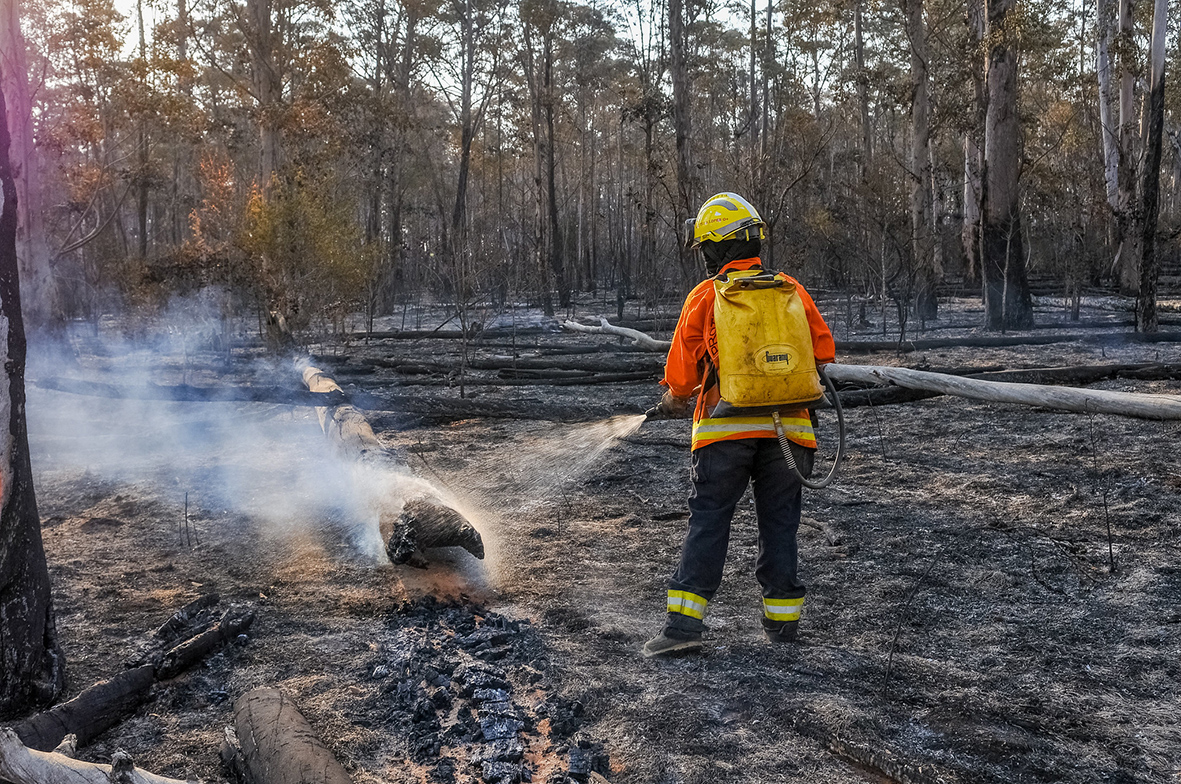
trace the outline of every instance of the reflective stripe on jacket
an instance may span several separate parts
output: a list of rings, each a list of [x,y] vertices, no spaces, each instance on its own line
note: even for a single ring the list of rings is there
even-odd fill
[[[673,338],[662,383],[677,397],[688,398],[700,392],[717,360],[717,342],[713,311],[716,293],[712,277],[696,285],[685,301]],[[720,441],[747,438],[776,438],[772,416],[714,418],[710,416],[721,399],[715,380],[698,398],[693,421],[692,449]],[[817,364],[834,362],[835,345],[830,331],[807,291],[793,279],[805,308],[812,337],[813,350]],[[815,449],[816,441],[809,413],[801,409],[780,412],[788,439],[802,446]],[[721,273],[762,267],[758,257],[733,261],[723,267]]]

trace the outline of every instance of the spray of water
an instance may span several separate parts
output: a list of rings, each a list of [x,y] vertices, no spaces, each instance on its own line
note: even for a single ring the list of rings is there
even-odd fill
[[[604,451],[642,426],[644,415],[617,416],[596,423],[536,425],[533,439],[506,457],[516,489],[509,494],[450,487],[440,476],[397,467],[362,464],[329,448],[313,409],[258,404],[198,403],[90,398],[33,388],[29,390],[28,414],[34,467],[43,473],[63,469],[118,483],[150,483],[180,501],[187,494],[193,507],[205,509],[213,519],[227,519],[217,512],[229,512],[257,522],[265,535],[286,536],[314,535],[328,525],[344,533],[357,550],[379,563],[387,562],[378,519],[397,511],[409,499],[426,497],[459,511],[483,533],[490,563],[499,557],[495,533],[507,512],[548,502],[601,465]],[[133,387],[156,383],[218,383],[215,378],[203,379],[199,362],[191,362],[193,335],[214,334],[219,327],[216,314],[191,302],[173,308],[164,331],[132,341],[111,340],[90,348],[109,358],[103,362],[120,373],[120,383]],[[70,351],[54,355],[44,348],[31,366],[31,376],[55,374],[72,367],[70,375],[93,376],[93,369],[78,368]],[[260,364],[249,371],[263,383],[278,384],[293,376],[289,367]],[[162,375],[161,366],[182,354],[181,370]]]
[[[615,416],[598,422],[569,425],[556,423],[536,430],[536,436],[526,446],[515,451],[512,461],[512,476],[517,487],[516,498],[510,498],[503,494],[490,500],[489,510],[504,511],[510,508],[520,508],[522,499],[527,504],[543,503],[552,499],[563,490],[591,474],[601,466],[604,453],[620,440],[637,431],[646,417],[640,414]]]

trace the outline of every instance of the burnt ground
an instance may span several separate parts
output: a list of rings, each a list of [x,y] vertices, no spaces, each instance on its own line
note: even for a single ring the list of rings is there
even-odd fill
[[[849,454],[837,487],[806,494],[800,558],[809,593],[798,644],[771,647],[761,636],[754,566],[756,529],[749,494],[735,518],[725,581],[710,609],[704,656],[645,662],[637,650],[662,625],[664,583],[680,551],[689,483],[687,422],[652,422],[597,454],[584,437],[606,427],[522,419],[421,420],[388,412],[371,416],[376,430],[418,476],[451,489],[485,534],[490,559],[480,564],[463,553],[445,556],[425,572],[377,564],[358,546],[350,510],[301,499],[307,475],[326,457],[313,411],[255,404],[172,404],[185,431],[257,429],[258,451],[194,445],[179,462],[161,457],[179,425],[117,410],[112,402],[39,391],[29,404],[39,498],[71,693],[119,670],[141,637],[183,604],[208,591],[259,610],[250,639],[157,689],[153,701],[81,752],[86,759],[105,760],[117,746],[155,773],[224,779],[217,752],[235,698],[256,685],[285,688],[358,782],[563,780],[596,769],[612,782],[935,781],[962,782],[1172,782],[1181,781],[1181,462],[1178,424],[1059,413],[946,398],[848,412]],[[1025,367],[1181,360],[1177,345],[1069,344],[838,357],[838,361],[915,366]],[[394,389],[412,377],[358,360],[396,355],[455,356],[458,340],[377,341],[337,349],[332,369],[347,389],[454,399],[459,391],[436,383]],[[246,383],[262,374],[240,356],[226,368],[199,354],[150,359],[132,349],[94,355],[80,342],[79,378],[139,364],[159,383]],[[475,399],[625,412],[643,411],[659,394],[652,382],[583,386],[470,386]],[[937,337],[975,333],[978,306],[961,300],[945,306]],[[617,346],[612,338],[544,334],[517,338],[522,354],[573,344]],[[1096,388],[1180,394],[1181,382],[1116,380]],[[1083,317],[1092,321],[1116,317],[1099,301]],[[1047,304],[1038,319],[1063,319]]]

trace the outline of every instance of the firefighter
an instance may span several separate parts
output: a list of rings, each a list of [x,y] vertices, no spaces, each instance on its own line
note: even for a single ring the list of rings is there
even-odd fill
[[[692,395],[698,394],[693,416],[688,528],[679,564],[668,583],[666,623],[662,632],[644,645],[644,657],[686,653],[701,649],[706,607],[720,585],[734,510],[748,485],[752,483],[759,531],[756,575],[763,593],[762,627],[773,644],[794,641],[806,590],[797,573],[797,531],[800,519],[802,488],[798,474],[787,466],[771,415],[714,417],[721,400],[717,376],[718,342],[714,318],[715,282],[736,271],[762,269],[759,257],[766,225],[750,202],[733,193],[720,193],[706,201],[689,227],[688,245],[699,250],[709,277],[694,288],[686,300],[674,334],[662,384],[668,388],[650,416],[666,419],[687,416]],[[806,477],[811,473],[816,443],[811,414],[806,410],[784,411],[780,414],[798,470]],[[830,331],[807,292],[797,282],[782,276],[796,286],[806,314],[816,365],[834,361],[834,344]]]

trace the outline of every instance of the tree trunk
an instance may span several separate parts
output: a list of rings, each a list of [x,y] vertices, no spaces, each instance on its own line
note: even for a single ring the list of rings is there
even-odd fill
[[[278,44],[271,0],[247,0],[247,10],[249,22],[246,38],[251,57],[251,76],[259,113],[258,123],[260,136],[259,182],[264,191],[268,189],[273,178],[280,169],[282,154],[281,136],[282,114],[282,70],[275,58]]]
[[[673,90],[672,117],[674,130],[676,157],[677,196],[674,200],[674,235],[684,283],[690,287],[696,283],[698,277],[694,255],[686,249],[682,232],[682,227],[685,221],[695,214],[696,189],[693,174],[690,143],[691,125],[689,73],[686,58],[686,36],[683,0],[668,0],[670,56],[670,73]],[[754,56],[754,41],[752,36],[752,64]],[[750,124],[754,125],[753,104]],[[752,95],[754,75],[751,71]]]
[[[415,546],[419,540],[415,532],[405,533],[406,525],[412,526],[419,516],[431,530],[422,532],[421,547],[462,547],[481,560],[485,554],[481,536],[473,526],[433,495],[433,486],[421,482],[415,489],[420,497],[408,500],[420,503],[420,510],[431,506],[439,508],[438,515],[430,516],[423,513],[409,518],[401,514],[407,505],[398,506],[399,498],[381,499],[378,512],[381,533],[388,553],[395,563],[411,562],[414,566],[426,566],[427,560],[414,547],[406,548],[406,541]],[[346,404],[316,409],[324,432],[342,454],[370,465],[380,471],[395,471],[405,475],[404,463],[383,446],[365,417],[355,407]],[[316,393],[340,393],[340,386],[316,367],[306,367],[302,374],[304,382],[310,391]],[[450,539],[433,533],[445,519]],[[397,509],[399,517],[395,519],[393,509]]]
[[[989,42],[987,76],[988,102],[985,133],[985,186],[982,234],[982,266],[986,313],[985,327],[990,330],[1027,329],[1033,325],[1032,303],[1026,274],[1019,199],[1020,129],[1017,101],[1017,40],[1010,27],[1013,23],[1009,16],[1016,0],[991,0],[988,4],[988,36]]]
[[[1123,238],[1116,236],[1118,224],[1117,217],[1119,213],[1119,136],[1112,110],[1116,97],[1111,75],[1110,49],[1115,23],[1113,0],[1098,0],[1097,74],[1099,86],[1099,107],[1104,167],[1104,179],[1107,202],[1112,215],[1111,226],[1111,236],[1113,247],[1118,245]]]
[[[937,289],[941,272],[936,265],[932,227],[932,188],[926,31],[924,25],[922,0],[904,0],[907,35],[910,43],[912,131],[912,144],[910,154],[910,171],[911,247],[916,285],[916,308],[919,318],[924,321],[937,318]]]
[[[1135,65],[1134,61],[1135,47],[1133,20],[1133,0],[1118,0],[1119,27],[1117,41],[1120,75],[1119,98],[1119,139],[1117,235],[1121,242],[1118,252],[1118,270],[1121,293],[1135,296],[1139,287],[1139,261],[1141,257],[1140,243],[1142,236],[1139,226],[1140,222],[1134,196],[1136,162],[1138,155],[1137,121],[1134,100]]]
[[[1080,413],[1109,414],[1154,420],[1181,420],[1181,400],[1175,396],[1055,387],[1032,384],[986,381],[902,368],[829,364],[825,367],[831,380],[876,384],[892,384],[912,389],[937,392],[978,400],[1025,405]]]
[[[969,129],[964,135],[964,162],[963,223],[961,238],[965,257],[966,278],[975,281],[982,281],[982,218],[984,155],[984,143],[987,107],[987,93],[985,81],[985,60],[976,53],[981,49],[984,38],[986,23],[984,0],[969,0],[966,20],[972,52],[971,72],[974,95],[973,114]]]
[[[863,0],[856,0],[854,12],[854,63],[856,71],[856,88],[861,124],[861,156],[859,171],[862,182],[866,181],[869,165],[872,160],[873,154],[868,95],[868,77],[865,69],[864,56],[863,13]]]
[[[239,698],[234,705],[234,727],[239,745],[236,754],[240,755],[240,767],[245,773],[248,784],[351,784],[351,779],[341,764],[314,731],[290,698],[278,689],[258,687]]]
[[[1156,238],[1159,207],[1160,175],[1163,135],[1165,91],[1165,53],[1168,0],[1155,0],[1151,46],[1151,76],[1149,102],[1149,118],[1141,190],[1142,238],[1141,242],[1140,277],[1138,289],[1136,328],[1138,332],[1155,332],[1158,328],[1157,305],[1157,287],[1160,269],[1160,261]]]
[[[18,0],[0,0],[0,86],[9,103],[9,126],[11,134],[10,160],[14,170],[17,190],[17,246],[20,274],[24,291],[23,304],[24,316],[31,330],[55,327],[64,318],[50,266],[50,253],[42,214],[43,196],[40,162],[34,138],[32,94],[29,86],[26,42],[21,29]]]
[[[546,166],[546,188],[548,207],[549,233],[549,259],[558,289],[559,304],[564,308],[569,308],[571,301],[571,289],[565,263],[560,233],[556,186],[554,113],[555,93],[552,76],[553,66],[553,24],[552,19],[543,32],[543,69],[544,111],[546,130],[545,152]]]
[[[78,743],[84,745],[103,732],[121,721],[146,700],[155,678],[153,665],[146,665],[123,671],[111,678],[94,684],[74,698],[16,724],[12,728],[26,747],[42,751],[51,751],[69,735],[75,735]]]
[[[25,412],[26,397],[25,384],[26,340],[22,315],[16,246],[17,224],[17,193],[9,158],[10,140],[4,94],[0,89],[0,187],[3,193],[3,207],[0,213],[0,323],[4,331],[1,355],[4,372],[0,393],[0,422],[7,422],[7,435],[0,439],[0,718],[11,716],[31,706],[50,702],[61,692],[64,680],[63,660],[58,647],[49,577],[42,541],[30,459]]]

